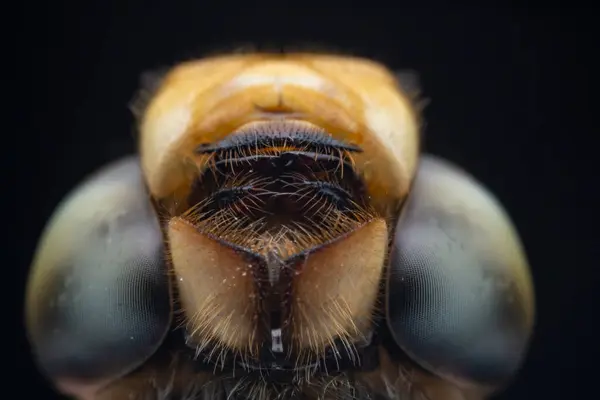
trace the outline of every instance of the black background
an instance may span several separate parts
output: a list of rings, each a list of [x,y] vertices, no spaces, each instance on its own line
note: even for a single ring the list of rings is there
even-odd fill
[[[9,180],[3,191],[8,228],[8,259],[4,270],[16,273],[3,281],[16,313],[11,323],[17,333],[16,341],[3,344],[16,351],[16,363],[4,362],[16,382],[8,385],[18,398],[50,399],[52,393],[32,365],[22,325],[22,300],[26,272],[45,221],[68,190],[100,165],[134,150],[133,119],[127,107],[136,92],[140,72],[212,52],[249,44],[276,47],[287,44],[330,48],[378,59],[393,68],[418,70],[425,96],[432,100],[426,111],[425,149],[459,163],[492,189],[510,212],[528,251],[537,291],[538,315],[535,339],[523,371],[501,399],[546,399],[596,397],[584,389],[593,379],[599,353],[594,334],[598,284],[598,263],[592,248],[599,236],[594,232],[597,176],[593,137],[598,135],[597,125],[587,125],[586,117],[593,114],[590,55],[597,51],[591,28],[591,10],[506,8],[419,9],[399,4],[385,8],[296,4],[292,6],[256,7],[230,2],[198,2],[193,6],[175,6],[173,2],[101,1],[95,2],[30,3],[11,39],[19,54],[9,63],[17,68],[18,77],[8,76],[5,84],[18,86],[11,98],[18,126],[4,126],[7,141],[3,161]]]

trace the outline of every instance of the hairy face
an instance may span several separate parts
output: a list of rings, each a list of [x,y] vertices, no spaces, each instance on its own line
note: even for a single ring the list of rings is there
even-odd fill
[[[35,257],[27,292],[27,329],[38,363],[60,391],[84,399],[442,399],[480,399],[505,385],[518,370],[528,344],[534,317],[534,297],[528,266],[517,233],[497,199],[467,173],[442,160],[420,154],[419,109],[415,96],[384,66],[360,58],[303,54],[250,54],[215,57],[177,65],[160,80],[140,111],[139,155],[109,165],[74,190],[49,222]]]

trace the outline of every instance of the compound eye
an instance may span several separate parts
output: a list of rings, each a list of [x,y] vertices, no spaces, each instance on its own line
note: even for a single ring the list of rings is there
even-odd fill
[[[149,203],[149,197],[145,190],[137,158],[128,158],[106,167],[73,191],[55,213],[48,225],[37,250],[28,283],[26,303],[26,324],[29,337],[39,365],[55,383],[74,382],[78,384],[92,385],[112,380],[138,366],[154,353],[162,341],[170,325],[171,315],[169,284],[163,261],[163,242],[158,223]]]
[[[387,315],[389,327],[398,346],[422,367],[443,378],[458,383],[494,387],[504,384],[518,370],[530,338],[534,316],[534,293],[528,266],[519,238],[508,217],[495,198],[470,176],[448,163],[426,155],[421,161],[412,190],[395,232],[387,288]]]

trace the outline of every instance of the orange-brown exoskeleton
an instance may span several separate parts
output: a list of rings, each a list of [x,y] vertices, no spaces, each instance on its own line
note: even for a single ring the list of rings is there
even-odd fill
[[[506,384],[517,371],[527,348],[534,320],[534,294],[527,262],[517,233],[497,200],[467,173],[438,158],[419,154],[419,108],[387,68],[365,59],[313,54],[246,54],[210,58],[178,65],[168,72],[140,115],[139,156],[122,160],[98,172],[67,198],[50,222],[35,257],[28,288],[26,314],[28,332],[39,366],[62,392],[84,399],[301,399],[481,399]]]

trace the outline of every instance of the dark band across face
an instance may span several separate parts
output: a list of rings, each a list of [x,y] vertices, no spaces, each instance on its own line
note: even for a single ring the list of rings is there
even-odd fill
[[[338,140],[329,135],[324,131],[313,128],[307,129],[305,125],[295,124],[283,121],[278,123],[261,124],[256,128],[247,128],[240,132],[234,132],[222,140],[215,143],[206,143],[202,144],[196,149],[196,153],[201,154],[224,153],[271,147],[290,147],[301,148],[305,151],[309,152],[320,153],[325,149],[353,152],[361,152],[362,150],[359,146]]]

